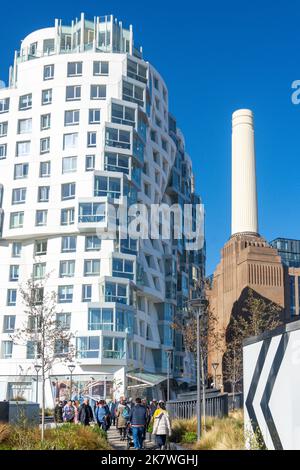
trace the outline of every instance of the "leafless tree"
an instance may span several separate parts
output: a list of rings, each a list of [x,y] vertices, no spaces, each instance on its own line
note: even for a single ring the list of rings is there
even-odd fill
[[[223,373],[224,381],[230,383],[234,401],[236,392],[240,391],[242,386],[243,370],[243,341],[247,338],[253,336],[257,336],[267,331],[273,330],[282,324],[282,317],[281,319],[282,308],[278,305],[272,302],[267,301],[254,292],[252,289],[249,289],[243,306],[240,313],[231,319],[226,336],[226,350],[223,359]]]
[[[73,336],[71,332],[65,329],[64,325],[57,321],[57,313],[56,292],[47,292],[46,287],[49,276],[48,274],[41,280],[36,280],[33,276],[27,280],[25,284],[20,286],[19,289],[24,307],[25,320],[22,326],[11,335],[13,341],[17,344],[27,345],[30,340],[33,349],[36,361],[41,367],[42,391],[42,401],[41,405],[42,415],[41,438],[44,439],[45,409],[45,383],[51,369],[56,362],[69,361],[74,358],[74,347],[71,340]]]

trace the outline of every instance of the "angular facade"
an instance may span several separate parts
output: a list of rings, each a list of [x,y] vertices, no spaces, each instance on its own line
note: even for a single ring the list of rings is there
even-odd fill
[[[109,233],[109,206],[118,210],[126,204],[142,203],[147,207],[160,203],[197,206],[201,201],[194,191],[191,160],[186,153],[184,139],[168,109],[168,90],[161,76],[142,56],[142,51],[134,44],[132,28],[126,29],[110,15],[87,22],[83,14],[68,27],[56,21],[55,26],[35,31],[25,38],[10,70],[9,86],[0,90],[0,173],[1,195],[0,283],[1,323],[0,399],[9,399],[21,393],[28,399],[34,399],[36,392],[34,365],[38,360],[35,344],[14,345],[10,335],[24,323],[24,308],[17,287],[32,276],[38,280],[49,274],[46,289],[57,293],[57,319],[75,334],[76,355],[72,395],[107,396],[128,393],[140,384],[144,395],[153,393],[149,386],[161,384],[156,393],[163,396],[168,365],[172,377],[189,381],[193,375],[191,361],[184,351],[182,334],[172,327],[177,310],[196,292],[199,281],[204,275],[204,248],[187,252],[184,239],[137,239],[121,236],[117,221],[116,238],[102,235]],[[69,369],[58,359],[47,383],[47,406],[53,406],[53,397],[68,397],[70,393]]]

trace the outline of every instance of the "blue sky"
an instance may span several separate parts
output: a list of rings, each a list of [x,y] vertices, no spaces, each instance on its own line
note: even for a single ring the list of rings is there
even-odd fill
[[[260,232],[269,240],[278,236],[300,238],[299,196],[300,183],[300,107],[291,103],[291,83],[300,77],[300,2],[294,1],[270,0],[245,2],[234,0],[208,2],[186,0],[184,4],[170,0],[145,2],[130,0],[101,2],[72,0],[47,2],[47,7],[43,8],[41,2],[17,1],[1,3],[0,56],[0,78],[6,81],[8,68],[12,61],[14,49],[19,48],[20,40],[33,30],[52,25],[56,16],[67,23],[84,11],[92,18],[112,13],[126,24],[133,23],[136,42],[143,45],[145,59],[153,63],[166,80],[170,95],[170,108],[186,137],[187,149],[193,160],[198,190],[202,196],[206,207],[207,273],[212,273],[218,261],[220,250],[230,235],[230,160],[231,114],[237,108],[248,107],[254,110],[255,118]]]

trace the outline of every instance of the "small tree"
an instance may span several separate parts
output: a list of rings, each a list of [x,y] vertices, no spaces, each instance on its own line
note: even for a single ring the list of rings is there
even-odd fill
[[[249,289],[243,306],[241,312],[231,319],[227,332],[226,350],[223,359],[223,372],[224,380],[230,384],[233,395],[233,405],[235,398],[235,393],[240,390],[242,384],[243,372],[243,341],[247,338],[253,336],[257,336],[267,331],[275,330],[282,322],[281,316],[282,308],[278,305],[272,302],[266,300],[254,293],[253,289]]]
[[[46,292],[46,286],[49,274],[42,280],[37,281],[32,277],[28,279],[24,286],[20,286],[19,290],[23,301],[26,318],[23,325],[12,334],[12,340],[17,344],[23,344],[27,345],[28,341],[32,342],[36,359],[38,359],[41,366],[42,390],[42,416],[41,439],[44,440],[45,408],[45,383],[48,375],[55,362],[63,361],[66,362],[74,359],[74,349],[71,344],[71,340],[73,336],[56,318],[57,309],[56,296],[56,292]]]

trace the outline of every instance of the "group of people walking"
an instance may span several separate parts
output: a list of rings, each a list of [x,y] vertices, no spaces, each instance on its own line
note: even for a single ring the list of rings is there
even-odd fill
[[[136,398],[135,401],[122,397],[119,401],[113,400],[108,403],[104,400],[97,401],[93,410],[89,403],[89,399],[85,399],[81,405],[76,401],[57,402],[54,412],[55,421],[59,423],[64,422],[79,424],[87,426],[95,420],[100,428],[107,432],[111,425],[115,425],[119,432],[122,441],[126,440],[130,436],[132,436],[134,449],[142,449],[146,435],[146,431],[152,426],[152,432],[156,437],[156,444],[158,448],[164,449],[166,445],[167,437],[171,435],[171,425],[170,418],[163,401],[152,400],[150,403],[146,399]]]
[[[151,424],[153,425],[152,434],[156,435],[156,446],[161,449],[165,448],[167,437],[171,435],[171,424],[169,416],[166,410],[165,403],[161,401],[152,400],[149,404],[146,399],[136,398],[135,403],[132,399],[127,400],[122,398],[117,406],[115,411],[116,419],[116,426],[120,433],[121,440],[125,440],[131,431],[135,450],[136,449],[142,449],[144,441],[146,436],[146,432]]]

